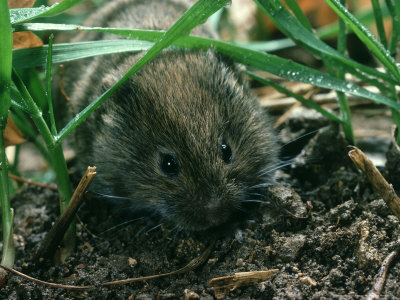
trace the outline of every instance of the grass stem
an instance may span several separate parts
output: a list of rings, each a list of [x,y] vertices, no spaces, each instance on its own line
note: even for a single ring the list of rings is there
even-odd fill
[[[11,103],[10,91],[11,81],[12,55],[12,32],[8,4],[7,0],[0,0],[0,56],[1,60],[0,67],[0,194],[3,240],[3,247],[1,264],[10,267],[12,267],[14,263],[15,254],[13,238],[13,211],[10,205],[9,183],[8,174],[8,163],[5,151],[4,137],[4,132],[8,118],[8,113]]]

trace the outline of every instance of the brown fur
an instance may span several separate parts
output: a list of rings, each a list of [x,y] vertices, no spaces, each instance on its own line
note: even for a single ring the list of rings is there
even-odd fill
[[[275,160],[275,145],[273,135],[266,116],[251,93],[233,64],[211,51],[165,50],[127,81],[76,130],[78,156],[83,166],[96,165],[98,172],[94,185],[95,192],[131,198],[137,209],[146,209],[160,216],[163,221],[174,223],[178,229],[186,231],[200,231],[221,227],[233,222],[248,208],[246,200],[254,199],[253,193],[258,190],[254,186],[270,182],[270,174],[266,172]],[[112,2],[89,19],[89,24],[99,26],[154,28],[167,29],[183,12],[185,6],[175,1],[139,1],[118,0]],[[74,80],[70,94],[77,112],[86,106],[119,79],[138,60],[138,55],[125,54],[99,57],[92,60],[87,68],[83,66],[77,70],[83,75],[68,80]],[[175,156],[179,166],[179,173],[171,177],[161,169],[159,160],[163,152]],[[228,144],[232,150],[232,162],[225,162],[222,157],[221,143]],[[197,29],[199,34],[214,36],[213,32],[205,27]],[[167,17],[156,15],[167,13]],[[94,23],[97,19],[101,20],[100,24]],[[163,20],[163,24],[157,24],[158,20]],[[80,39],[88,36],[83,34]]]

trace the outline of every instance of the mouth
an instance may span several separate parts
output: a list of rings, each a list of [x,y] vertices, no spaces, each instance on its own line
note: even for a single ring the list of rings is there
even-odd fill
[[[232,234],[245,223],[249,216],[248,212],[241,210],[237,209],[233,209],[228,212],[225,212],[221,210],[210,213],[199,213],[195,216],[184,216],[182,222],[178,226],[180,230],[191,234],[203,236],[210,236],[217,237],[224,236]],[[175,221],[179,218],[174,218]]]

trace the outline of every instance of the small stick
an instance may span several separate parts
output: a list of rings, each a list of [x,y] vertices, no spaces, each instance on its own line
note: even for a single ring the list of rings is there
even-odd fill
[[[296,103],[291,106],[275,123],[274,126],[275,129],[278,128],[287,120],[294,109],[302,105],[303,104],[298,101],[296,101]],[[318,92],[320,90],[318,89],[310,89],[303,97],[306,99],[310,100],[312,96]]]
[[[225,276],[211,279],[209,283],[209,287],[213,287],[214,289],[215,297],[218,299],[224,299],[229,291],[233,291],[242,286],[246,286],[263,281],[275,274],[280,270],[278,269],[271,269],[271,270],[243,272],[236,273],[230,276]]]
[[[307,211],[305,215],[303,216],[296,215],[291,212],[285,208],[283,207],[281,207],[285,212],[287,214],[293,218],[294,219],[308,219],[311,215],[312,209],[313,211],[313,206],[310,200],[306,202],[306,207]]]
[[[72,290],[84,290],[89,289],[95,287],[93,286],[76,286],[60,284],[43,281],[25,274],[14,269],[3,266],[0,266],[3,269],[16,275],[20,277],[39,284],[45,285],[49,287],[65,289]]]
[[[131,278],[102,283],[98,285],[91,285],[79,286],[59,284],[49,282],[40,280],[8,267],[2,266],[0,264],[0,267],[20,277],[39,284],[45,285],[49,287],[65,289],[70,290],[85,290],[97,288],[100,286],[112,286],[128,284],[134,282],[143,281],[165,277],[179,274],[183,273],[188,272],[195,269],[205,262],[208,258],[211,252],[214,245],[215,245],[215,241],[212,241],[202,254],[190,261],[187,265],[182,268],[175,271],[160,274],[141,277],[135,278]]]
[[[43,184],[39,182],[33,181],[32,180],[23,178],[10,173],[9,172],[8,177],[17,181],[18,181],[32,185],[33,185],[44,188],[49,189],[56,191],[58,191],[58,188],[55,186],[51,185]]]
[[[395,257],[399,254],[400,250],[400,246],[398,246],[395,250],[388,255],[383,262],[378,272],[377,277],[377,278],[373,287],[368,293],[366,296],[366,300],[371,300],[380,299],[380,294],[383,288],[387,275],[388,270]]]
[[[44,243],[37,253],[36,258],[38,259],[52,257],[57,247],[61,241],[73,217],[80,206],[83,202],[84,198],[83,196],[86,190],[94,178],[95,174],[96,167],[88,167],[84,175],[78,185],[67,207],[63,213],[58,219],[47,235],[45,239]]]
[[[66,93],[64,87],[63,79],[64,69],[64,65],[61,64],[59,67],[60,68],[59,77],[59,85],[61,93],[64,97],[67,102],[70,103],[71,103],[71,99],[69,97]]]
[[[180,269],[171,272],[160,274],[136,278],[131,278],[109,282],[103,283],[102,286],[109,286],[126,284],[139,281],[143,281],[151,279],[155,279],[164,277],[169,276],[176,275],[188,272],[195,269],[206,261],[208,258],[214,245],[215,245],[215,241],[212,241],[210,244],[201,255],[197,257],[190,261],[187,265]]]
[[[386,181],[379,171],[360,149],[352,146],[352,149],[348,154],[351,159],[357,166],[366,175],[368,179],[386,203],[391,210],[396,216],[400,221],[400,199],[395,192],[393,186]]]

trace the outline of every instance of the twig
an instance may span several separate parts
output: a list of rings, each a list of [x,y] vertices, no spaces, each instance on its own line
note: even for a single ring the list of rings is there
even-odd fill
[[[302,105],[299,101],[295,101],[297,102],[291,106],[275,123],[274,126],[274,128],[278,128],[287,120],[294,109]],[[306,99],[310,100],[313,95],[320,91],[320,89],[310,89],[303,97]]]
[[[217,299],[224,299],[229,291],[233,291],[242,286],[247,286],[251,284],[256,283],[263,281],[269,277],[270,277],[279,271],[279,269],[271,269],[273,270],[260,271],[240,272],[230,276],[226,276],[210,279],[209,286],[214,288],[214,294]]]
[[[17,181],[23,182],[28,184],[33,185],[44,188],[49,189],[56,191],[58,191],[58,188],[55,186],[45,184],[39,183],[41,182],[31,181],[33,180],[23,178],[10,173],[9,172],[8,177]]]
[[[215,244],[215,241],[212,241],[210,244],[202,254],[191,261],[185,266],[182,268],[175,271],[170,272],[161,274],[142,277],[136,278],[132,278],[110,282],[109,282],[102,284],[102,286],[106,286],[119,285],[126,284],[139,281],[144,281],[146,280],[159,278],[185,273],[195,269],[202,264],[207,260]]]
[[[351,159],[357,166],[366,175],[368,179],[386,203],[391,210],[396,216],[400,221],[400,199],[395,192],[392,185],[387,182],[384,178],[379,171],[360,149],[352,146],[352,150],[348,154]]]
[[[40,280],[8,267],[0,266],[2,268],[20,277],[39,284],[45,285],[49,287],[65,289],[70,290],[85,290],[97,288],[100,286],[105,286],[103,287],[128,284],[134,282],[144,281],[154,279],[175,275],[184,273],[195,269],[205,262],[208,258],[211,252],[214,245],[215,245],[215,241],[212,241],[202,254],[191,261],[187,265],[182,268],[175,271],[170,272],[161,274],[154,275],[135,278],[131,278],[102,283],[98,285],[91,285],[79,286],[59,284],[49,282]]]
[[[87,188],[93,180],[96,173],[95,171],[96,167],[88,167],[84,175],[78,185],[68,205],[63,214],[62,214],[46,236],[44,243],[37,253],[36,258],[38,259],[52,257],[57,247],[61,241],[73,217],[80,206],[83,202],[84,198],[83,196]]]
[[[71,103],[71,99],[69,97],[66,93],[64,87],[63,77],[64,71],[64,65],[61,64],[59,67],[60,68],[59,77],[59,85],[61,93],[64,97],[67,102],[70,103]]]
[[[60,284],[53,283],[40,280],[25,274],[14,269],[3,266],[0,266],[2,268],[9,272],[10,272],[20,277],[39,284],[45,285],[49,287],[65,289],[72,290],[84,290],[92,288],[94,288],[94,286],[76,286]]]
[[[311,213],[313,209],[313,205],[312,205],[311,201],[307,201],[306,203],[306,207],[307,211],[305,215],[304,216],[296,215],[291,212],[285,208],[284,207],[280,207],[285,211],[285,213],[295,219],[308,219],[311,215]]]
[[[380,299],[380,294],[383,288],[387,275],[388,270],[395,257],[399,254],[400,250],[400,246],[398,246],[395,250],[388,255],[383,262],[378,272],[377,277],[377,278],[373,287],[368,293],[366,296],[366,300],[371,300]]]

